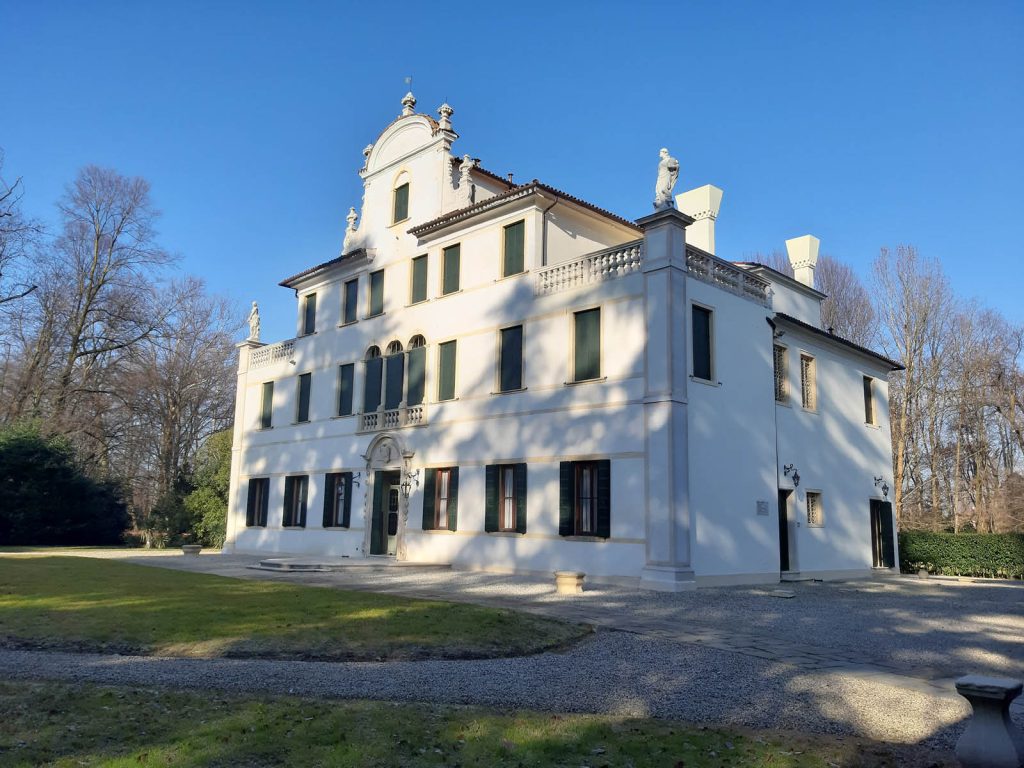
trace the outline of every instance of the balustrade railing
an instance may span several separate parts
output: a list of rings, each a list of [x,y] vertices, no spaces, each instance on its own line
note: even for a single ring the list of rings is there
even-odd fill
[[[359,432],[369,432],[390,429],[396,429],[408,426],[418,426],[427,424],[427,410],[424,404],[419,405],[383,410],[359,414]]]
[[[694,248],[687,247],[686,253],[688,270],[692,277],[723,288],[731,292],[755,301],[766,307],[770,306],[769,283],[762,279],[731,263]]]
[[[643,259],[643,240],[638,240],[627,244],[585,255],[572,261],[543,268],[538,273],[535,291],[537,295],[545,295],[613,279],[639,270]]]
[[[293,339],[275,344],[262,347],[252,352],[249,361],[249,369],[257,368],[272,364],[281,360],[290,359],[294,352],[295,343]]]

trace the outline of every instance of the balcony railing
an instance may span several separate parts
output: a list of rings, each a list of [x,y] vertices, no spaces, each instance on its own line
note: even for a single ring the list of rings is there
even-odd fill
[[[362,413],[359,417],[359,432],[369,432],[401,428],[412,426],[422,426],[428,423],[426,406],[422,404],[411,406],[401,407],[394,409],[380,410],[368,413]]]
[[[752,300],[769,308],[771,301],[768,282],[731,263],[700,250],[688,246],[686,250],[687,264],[690,275],[702,281],[725,289],[736,294]]]
[[[540,296],[614,279],[639,270],[643,257],[643,240],[638,240],[622,245],[585,255],[572,261],[547,267],[538,272],[535,293]]]
[[[262,347],[252,352],[249,361],[249,369],[263,367],[282,360],[291,359],[294,353],[295,341],[294,339]]]

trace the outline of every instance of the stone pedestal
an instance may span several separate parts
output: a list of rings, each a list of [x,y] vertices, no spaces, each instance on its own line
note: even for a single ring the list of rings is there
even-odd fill
[[[964,768],[1024,768],[1024,735],[1009,718],[1009,704],[1020,695],[1024,685],[1018,680],[970,675],[956,680],[956,691],[969,701],[973,709],[973,715],[956,746],[956,756]]]
[[[201,545],[190,544],[188,545],[182,545],[182,551],[184,556],[199,556],[202,548]]]
[[[557,594],[579,594],[583,592],[583,586],[585,575],[583,572],[555,571],[556,591]]]

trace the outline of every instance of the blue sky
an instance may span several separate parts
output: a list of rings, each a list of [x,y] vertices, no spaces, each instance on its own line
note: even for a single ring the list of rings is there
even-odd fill
[[[339,253],[348,207],[359,204],[361,151],[399,111],[405,75],[413,75],[419,110],[432,112],[445,100],[454,105],[458,152],[479,156],[487,169],[545,182],[633,219],[649,212],[659,148],[667,145],[682,164],[678,191],[711,182],[726,190],[716,232],[719,255],[737,260],[782,247],[785,239],[810,232],[821,238],[823,249],[865,274],[881,246],[910,243],[942,261],[958,293],[979,298],[1021,323],[1024,256],[1018,225],[1024,206],[1024,2],[857,2],[489,3],[45,2],[0,0],[0,50],[3,56],[0,144],[7,152],[5,175],[24,177],[27,211],[52,221],[54,202],[80,166],[93,162],[148,179],[161,211],[161,243],[182,256],[182,267],[243,304],[256,298],[261,304],[265,340],[294,335],[295,302],[278,280]]]

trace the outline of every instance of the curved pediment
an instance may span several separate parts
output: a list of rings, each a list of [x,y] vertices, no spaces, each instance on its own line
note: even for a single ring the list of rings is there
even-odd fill
[[[437,123],[425,115],[416,114],[398,118],[382,132],[369,154],[366,165],[366,173],[371,173],[386,167],[392,163],[432,144],[436,138]]]

